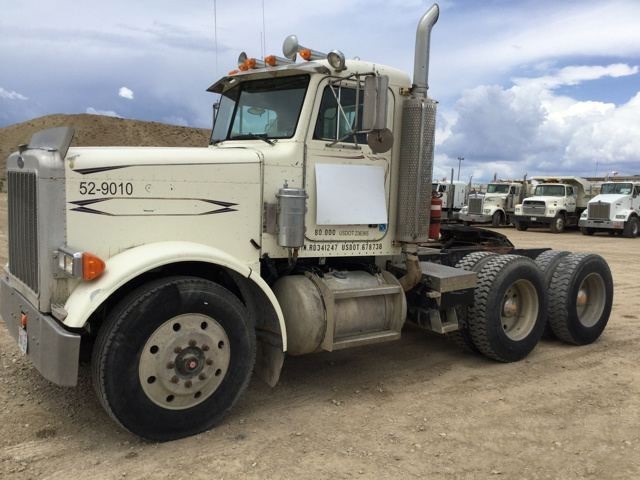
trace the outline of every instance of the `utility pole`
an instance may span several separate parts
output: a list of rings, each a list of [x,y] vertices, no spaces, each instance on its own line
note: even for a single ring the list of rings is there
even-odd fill
[[[458,156],[457,158],[459,162],[458,171],[457,180],[460,180],[460,175],[461,163],[464,159],[464,157],[462,156]]]

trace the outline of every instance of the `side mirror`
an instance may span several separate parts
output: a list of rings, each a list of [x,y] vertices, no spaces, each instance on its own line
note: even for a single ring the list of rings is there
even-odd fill
[[[389,80],[388,76],[367,76],[365,79],[363,112],[362,127],[364,131],[378,130],[382,130],[386,128],[387,116],[387,106],[388,88]]]
[[[217,117],[220,107],[220,100],[218,101],[212,105],[213,116],[212,117],[212,127],[215,127],[215,125]]]

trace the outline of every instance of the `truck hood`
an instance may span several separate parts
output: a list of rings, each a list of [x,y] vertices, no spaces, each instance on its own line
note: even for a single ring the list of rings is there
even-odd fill
[[[629,197],[629,195],[617,194],[600,194],[595,197],[589,201],[589,204],[601,202],[604,203],[609,203],[613,204],[617,202],[621,201]]]
[[[115,169],[139,166],[191,165],[217,163],[219,164],[258,163],[263,160],[262,152],[249,146],[239,146],[211,147],[75,147],[68,150],[65,160],[71,170],[81,174],[93,173]]]
[[[539,197],[528,197],[523,200],[522,203],[525,203],[529,201],[542,202],[548,203],[549,202],[558,202],[564,198],[562,197],[543,197],[537,196]]]

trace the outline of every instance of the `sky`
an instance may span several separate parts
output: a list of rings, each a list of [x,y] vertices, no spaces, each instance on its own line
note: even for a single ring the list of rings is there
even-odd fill
[[[234,67],[240,50],[259,58],[264,53],[281,54],[282,41],[287,34],[297,34],[302,44],[324,52],[338,48],[349,58],[357,57],[402,69],[412,75],[416,23],[432,2],[419,0],[216,0],[214,21],[214,0],[100,0],[20,0],[0,0],[0,127],[52,113],[90,113],[210,128],[214,96],[204,90]],[[640,0],[484,0],[442,0],[440,18],[432,33],[429,95],[439,101],[434,176],[441,177],[458,168],[458,157],[463,157],[460,179],[520,178],[524,175],[571,175],[640,174]]]

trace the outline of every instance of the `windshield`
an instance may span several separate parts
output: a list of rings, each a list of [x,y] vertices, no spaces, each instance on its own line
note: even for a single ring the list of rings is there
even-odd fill
[[[632,190],[632,183],[606,183],[602,185],[601,192],[603,194],[622,194],[626,195],[631,194]]]
[[[505,194],[509,193],[509,188],[511,187],[507,184],[489,184],[487,188],[487,193],[498,193]]]
[[[222,94],[221,100],[211,138],[212,143],[230,139],[267,138],[275,139],[290,138],[294,135],[309,80],[308,74],[288,77],[263,79],[244,82]]]
[[[565,189],[564,185],[538,185],[535,189],[534,196],[553,196],[564,197],[565,193]]]

